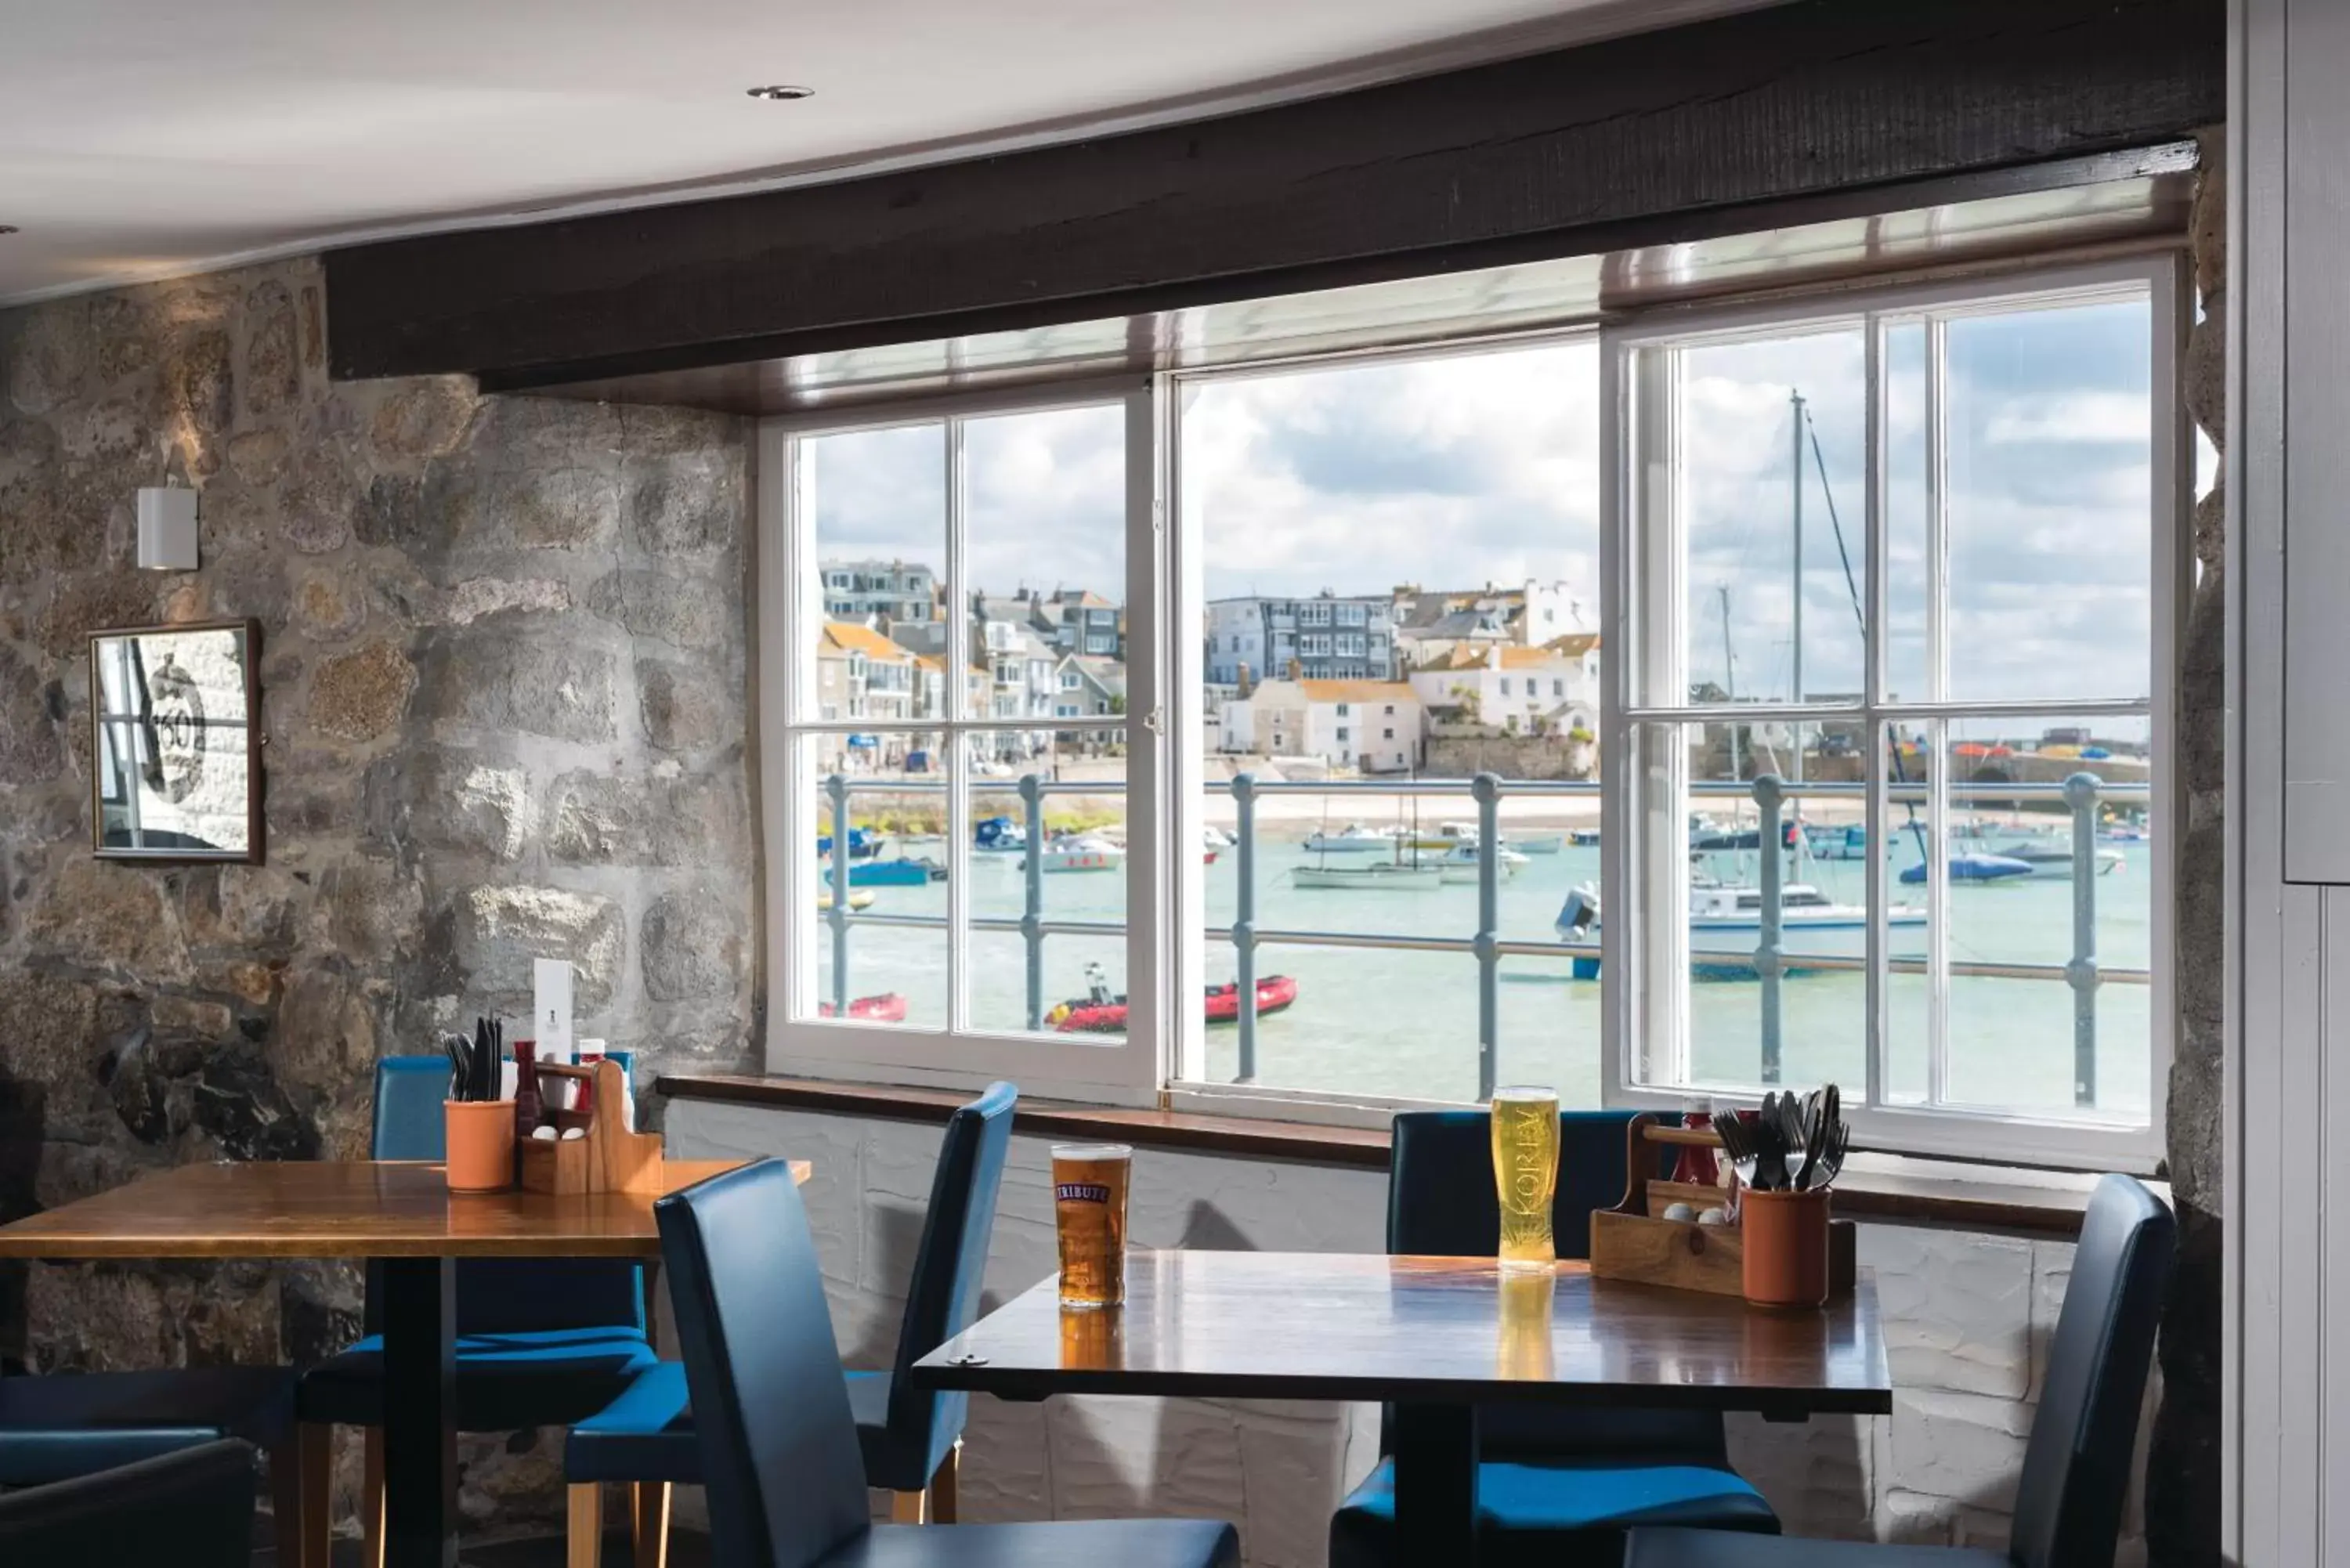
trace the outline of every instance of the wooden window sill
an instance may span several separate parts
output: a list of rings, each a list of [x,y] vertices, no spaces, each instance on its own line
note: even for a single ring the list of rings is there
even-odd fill
[[[1836,1209],[1843,1217],[2070,1238],[2076,1235],[2095,1176],[1887,1155],[1856,1155],[1836,1185]],[[1385,1171],[1390,1141],[1386,1131],[1194,1113],[1091,1106],[1024,1098],[1016,1115],[1017,1131],[1025,1136],[1119,1141],[1143,1147]],[[942,1124],[970,1096],[960,1092],[777,1076],[684,1074],[660,1075],[656,1091],[666,1096]]]

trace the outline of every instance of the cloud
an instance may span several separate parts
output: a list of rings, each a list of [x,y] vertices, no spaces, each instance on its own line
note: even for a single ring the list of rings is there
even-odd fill
[[[1404,583],[1451,587],[1564,578],[1597,624],[1600,480],[1598,349],[1589,342],[1348,364],[1189,382],[1180,421],[1180,499],[1209,595],[1384,592]],[[2142,302],[1953,319],[1945,335],[1950,694],[1958,698],[2139,697],[2149,690],[2148,320]],[[1794,684],[1793,389],[1804,394],[1803,687],[1808,694],[1861,689],[1861,640],[1853,601],[1866,579],[1865,340],[1856,328],[1703,346],[1683,355],[1679,379],[1688,675],[1783,698]],[[1078,586],[1124,595],[1124,414],[1107,406],[972,421],[966,427],[970,581],[993,591]],[[819,438],[816,448],[819,555],[907,555],[943,570],[944,445],[935,426]],[[1888,684],[1904,697],[1924,695],[1926,333],[1920,325],[1895,324],[1886,337]],[[1728,589],[1734,668],[1724,665],[1721,596]]]

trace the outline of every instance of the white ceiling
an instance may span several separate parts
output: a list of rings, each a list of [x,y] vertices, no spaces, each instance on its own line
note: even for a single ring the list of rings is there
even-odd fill
[[[1744,8],[1761,0],[0,0],[0,221],[23,232],[0,237],[0,304],[303,248],[330,238],[457,226],[798,180],[1216,112]],[[745,88],[777,81],[813,86],[813,99],[778,105],[747,99]]]

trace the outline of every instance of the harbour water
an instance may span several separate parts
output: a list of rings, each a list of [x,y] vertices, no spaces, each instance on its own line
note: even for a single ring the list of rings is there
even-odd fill
[[[1299,982],[1295,1006],[1258,1022],[1258,1081],[1273,1086],[1465,1101],[1476,1095],[1477,964],[1469,955],[1281,945],[1259,947],[1258,974],[1289,974]],[[1954,977],[1950,982],[1946,1096],[1961,1104],[2061,1110],[2074,1106],[2074,997],[2063,981]],[[1498,1080],[1556,1085],[1567,1105],[1596,1105],[1600,1091],[1601,985],[1574,979],[1565,956],[1504,959],[1501,968]],[[1267,837],[1257,851],[1258,929],[1469,938],[1475,931],[1478,890],[1472,883],[1379,891],[1297,888],[1290,872],[1323,861],[1303,847],[1298,836]],[[2038,877],[1950,891],[1952,961],[2063,965],[2072,955],[2073,888],[2069,879]],[[1783,1074],[1786,1082],[1863,1081],[1866,982],[1853,972],[1792,976],[1783,985]],[[859,926],[850,931],[850,993],[898,992],[908,999],[910,1025],[940,1027],[947,1016],[946,931]],[[1730,1086],[1756,1081],[1762,987],[1752,981],[1694,982],[1690,990],[1690,1053],[1700,1080]],[[2146,984],[2107,981],[2096,999],[2099,1104],[2116,1111],[2145,1108],[2152,992]],[[1599,850],[1569,846],[1556,855],[1531,857],[1500,889],[1500,933],[1504,940],[1547,943],[1567,891],[1600,880]],[[2123,843],[2121,866],[2095,881],[2099,960],[2106,968],[2146,970],[2151,943],[2147,847]],[[1025,944],[1013,932],[977,932],[965,963],[974,1026],[1014,1032],[1025,1025]],[[1895,974],[1888,984],[1888,1079],[1896,1094],[1923,1096],[1927,1084],[1927,979]],[[1087,993],[1088,963],[1099,964],[1112,991],[1124,989],[1124,942],[1103,938],[1048,936],[1044,945],[1045,1005]],[[1043,877],[1046,919],[1123,921],[1126,876],[1120,870]],[[1024,886],[1016,854],[971,857],[973,915],[1018,918]],[[1841,903],[1863,903],[1868,863],[1805,860],[1793,875]],[[1237,859],[1229,849],[1203,869],[1207,926],[1220,929],[1232,919]],[[947,885],[879,888],[874,913],[945,916]],[[1204,1078],[1229,1082],[1237,1069],[1235,1030],[1209,1030]],[[1221,983],[1234,977],[1230,944],[1208,943],[1205,978]],[[1752,879],[1753,856],[1707,857],[1723,880]],[[829,937],[819,934],[819,973],[829,986]],[[1917,860],[1916,851],[1897,844],[1892,871]],[[1916,902],[1922,890],[1896,887],[1896,902]]]

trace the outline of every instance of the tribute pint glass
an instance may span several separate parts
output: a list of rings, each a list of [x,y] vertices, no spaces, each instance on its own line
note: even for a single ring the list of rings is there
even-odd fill
[[[1555,1090],[1518,1086],[1497,1090],[1491,1104],[1492,1148],[1500,1212],[1499,1260],[1503,1268],[1549,1269],[1555,1261],[1552,1213],[1560,1148],[1559,1106]]]
[[[1060,1263],[1059,1300],[1066,1308],[1097,1308],[1118,1305],[1123,1302],[1125,1242],[1132,1149],[1121,1145],[1055,1146],[1051,1151]]]

